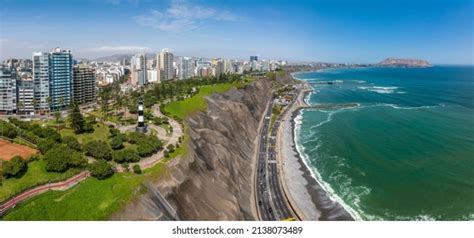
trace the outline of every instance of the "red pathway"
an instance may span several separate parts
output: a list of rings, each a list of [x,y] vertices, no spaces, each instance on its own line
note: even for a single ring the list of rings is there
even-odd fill
[[[0,217],[17,204],[27,199],[45,192],[52,190],[66,190],[77,184],[85,179],[90,176],[90,171],[84,171],[74,176],[67,180],[55,183],[50,183],[30,189],[16,196],[11,199],[0,205]]]

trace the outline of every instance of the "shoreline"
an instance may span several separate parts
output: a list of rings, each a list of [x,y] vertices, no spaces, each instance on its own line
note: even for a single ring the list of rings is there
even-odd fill
[[[296,126],[295,119],[300,113],[302,106],[307,105],[305,99],[311,91],[308,90],[299,95],[295,104],[288,112],[283,121],[283,129],[280,151],[282,151],[284,161],[283,172],[283,177],[286,181],[288,192],[295,205],[302,214],[306,220],[346,221],[355,220],[351,214],[340,204],[331,198],[328,193],[312,174],[310,170],[296,146]]]

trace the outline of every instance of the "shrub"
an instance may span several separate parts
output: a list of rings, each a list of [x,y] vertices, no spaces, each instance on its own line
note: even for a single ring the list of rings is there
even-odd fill
[[[46,154],[56,143],[54,140],[48,139],[41,139],[39,143],[38,144],[38,148],[42,154]]]
[[[112,149],[115,150],[117,150],[123,148],[123,141],[121,137],[122,136],[116,136],[112,137],[110,144]]]
[[[107,162],[103,160],[99,160],[89,165],[88,167],[90,171],[92,176],[95,177],[100,180],[107,178],[113,175],[114,173],[114,171],[112,165]]]
[[[136,163],[133,167],[133,169],[134,173],[139,174],[143,173],[142,172],[142,171],[139,165],[137,164]]]
[[[137,152],[133,149],[123,149],[125,150],[115,151],[113,153],[113,160],[118,163],[131,162],[138,162],[140,159],[140,157]]]
[[[14,177],[19,178],[27,171],[27,163],[19,156],[15,156],[9,161],[4,161],[2,164],[3,175],[6,178]]]
[[[120,134],[120,130],[117,129],[112,127],[113,128],[109,128],[109,131],[111,135],[110,136],[110,137],[114,137]]]
[[[129,133],[127,137],[128,137],[128,142],[132,144],[136,144],[143,140],[143,137],[146,136],[142,134],[137,132],[133,132]]]
[[[68,147],[77,151],[81,151],[82,150],[82,146],[81,145],[75,137],[71,136],[65,136],[62,140]]]
[[[92,142],[88,142],[84,147],[84,151],[85,150],[87,155],[91,156],[97,159],[111,160],[112,158],[111,154],[111,150],[108,145],[108,144],[102,141],[90,141]]]
[[[143,143],[145,144],[141,144],[137,147],[137,151],[140,157],[146,157],[154,153],[155,151],[153,147],[148,144]]]
[[[87,133],[91,133],[94,132],[93,123],[86,122],[85,124],[84,122],[83,128],[83,132]]]
[[[175,150],[175,146],[173,144],[169,144],[167,147],[167,150],[171,153],[173,153]]]
[[[124,163],[120,165],[122,166],[122,168],[127,172],[129,172],[130,168],[129,170],[129,164],[128,163]]]

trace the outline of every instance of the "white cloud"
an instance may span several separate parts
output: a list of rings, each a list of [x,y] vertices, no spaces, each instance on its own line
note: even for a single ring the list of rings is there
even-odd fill
[[[87,51],[98,52],[130,52],[145,51],[149,51],[150,49],[149,47],[137,46],[100,46],[102,47],[92,48]]]
[[[164,11],[152,10],[146,15],[137,16],[134,18],[139,25],[152,27],[164,31],[177,32],[190,31],[202,27],[206,21],[239,21],[241,18],[225,10],[221,10],[209,7],[194,5],[190,4],[186,1],[180,0],[173,0],[169,8]]]

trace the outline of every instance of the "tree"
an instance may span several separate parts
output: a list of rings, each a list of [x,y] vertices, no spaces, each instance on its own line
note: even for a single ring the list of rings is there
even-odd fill
[[[107,178],[113,175],[114,173],[114,171],[112,165],[107,162],[103,160],[99,160],[89,165],[88,167],[90,171],[92,176],[97,178],[100,180]]]
[[[63,108],[64,106],[65,100],[63,96],[62,95],[59,99],[60,108]]]
[[[87,160],[83,155],[82,153],[76,152],[74,151],[71,155],[69,160],[68,163],[68,167],[80,168],[84,168],[88,165],[88,161]]]
[[[41,139],[38,144],[38,148],[43,155],[51,149],[53,148],[56,143],[54,140],[50,139]]]
[[[61,113],[58,111],[57,110],[54,114],[55,119],[57,126],[57,131],[59,131],[59,124],[61,117]]]
[[[72,167],[77,168],[83,168],[87,166],[87,161],[82,154],[70,148],[64,144],[57,144],[46,153],[44,157],[46,164],[46,170],[54,172],[64,172],[68,169]]]
[[[36,110],[38,107],[38,102],[34,97],[32,101],[32,102],[35,113],[36,111]]]
[[[75,137],[71,136],[66,136],[62,138],[63,143],[64,143],[70,148],[77,151],[81,151],[82,150],[82,146],[81,145]]]
[[[169,144],[167,147],[167,150],[171,153],[173,153],[175,150],[175,146],[173,144]]]
[[[2,167],[3,175],[6,178],[14,177],[19,178],[27,171],[27,165],[26,161],[23,160],[21,156],[15,156],[9,161],[5,161],[2,163]]]
[[[121,136],[115,136],[113,137],[112,138],[110,144],[112,149],[115,150],[117,150],[123,148],[123,141]]]
[[[136,162],[140,161],[140,157],[137,152],[136,150],[132,149],[123,149],[125,150],[115,151],[112,154],[113,160],[117,163],[127,163]]]
[[[71,151],[66,145],[62,144],[58,144],[46,152],[44,158],[46,162],[46,169],[47,171],[56,172],[65,172],[68,168],[68,162],[70,157],[70,153],[69,152]]]
[[[55,111],[57,112],[54,112],[54,115],[56,123],[59,124],[61,117],[61,113],[59,111]]]
[[[21,101],[19,102],[18,103],[18,107],[23,114],[24,112],[24,108],[25,106],[23,102]]]
[[[17,129],[11,124],[5,121],[1,120],[0,119],[0,124],[1,136],[7,137],[12,139],[16,137],[17,135]]]
[[[111,153],[111,149],[109,148],[108,144],[102,141],[90,141],[92,142],[88,142],[84,147],[84,151],[85,150],[87,155],[91,156],[97,159],[110,160],[112,159]]]
[[[48,109],[50,115],[51,111],[52,103],[52,99],[53,98],[49,97],[48,96],[47,101],[49,107],[49,111]]]
[[[78,134],[84,132],[84,129],[85,121],[80,111],[79,107],[77,103],[74,103],[72,107],[72,109],[70,113],[69,118],[71,125],[71,126],[76,134]]]
[[[139,165],[137,164],[136,163],[133,167],[133,169],[134,173],[139,174],[143,173],[142,172],[142,171]]]

